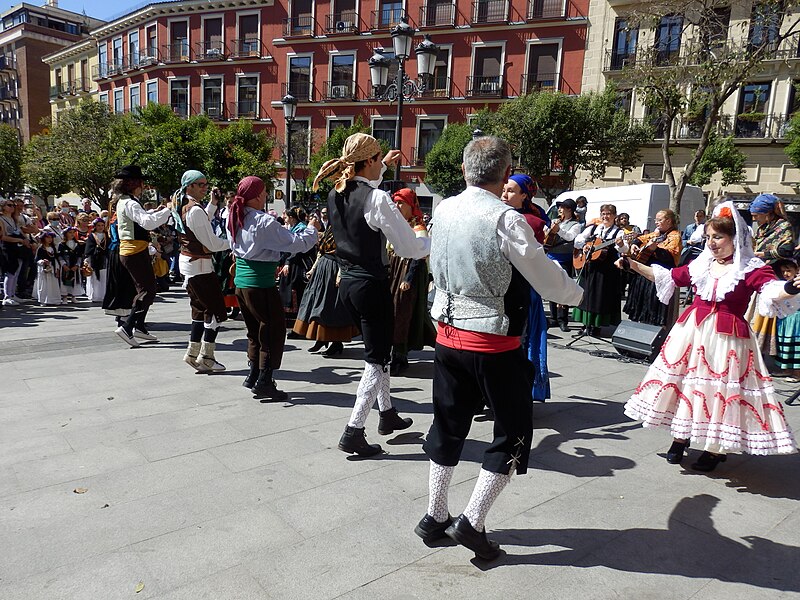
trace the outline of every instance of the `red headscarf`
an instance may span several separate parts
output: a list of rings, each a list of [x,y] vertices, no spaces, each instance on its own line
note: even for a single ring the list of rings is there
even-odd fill
[[[402,188],[394,192],[393,199],[397,204],[406,204],[412,208],[412,219],[415,225],[423,223],[423,214],[419,205],[416,193],[411,188]]]
[[[234,241],[238,230],[242,228],[244,217],[244,209],[247,202],[256,198],[264,191],[265,187],[263,180],[255,176],[249,176],[244,178],[239,182],[236,195],[229,203],[228,208],[227,227]]]

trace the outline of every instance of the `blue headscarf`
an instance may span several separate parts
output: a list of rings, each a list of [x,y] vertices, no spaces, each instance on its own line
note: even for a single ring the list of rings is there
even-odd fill
[[[527,196],[522,205],[522,211],[536,216],[545,221],[546,225],[550,227],[551,220],[543,209],[531,201],[537,190],[537,185],[530,176],[523,174],[514,174],[509,177],[509,181],[514,181],[520,188],[521,192]]]
[[[207,179],[203,173],[197,170],[192,169],[184,172],[181,178],[181,188],[173,195],[173,207],[171,211],[175,224],[175,229],[182,234],[186,233],[184,224],[180,214],[183,202],[188,186],[202,179]]]
[[[749,208],[750,214],[769,214],[775,211],[775,208],[779,200],[774,194],[760,194],[754,199]]]

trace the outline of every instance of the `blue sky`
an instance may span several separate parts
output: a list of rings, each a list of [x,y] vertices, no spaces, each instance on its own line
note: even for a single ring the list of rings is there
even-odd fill
[[[95,0],[58,0],[59,8],[79,13],[86,12],[86,14],[92,17],[107,20],[111,17],[120,15],[135,7],[145,4],[144,0],[123,1]],[[6,0],[1,5],[5,11],[21,2],[10,2]],[[43,5],[45,0],[28,0],[28,3],[34,5]]]

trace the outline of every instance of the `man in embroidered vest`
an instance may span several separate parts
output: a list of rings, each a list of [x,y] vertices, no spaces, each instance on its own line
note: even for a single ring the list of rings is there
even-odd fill
[[[221,286],[213,268],[211,253],[229,249],[228,240],[214,235],[208,214],[199,202],[204,198],[208,189],[207,177],[198,170],[187,170],[181,178],[181,187],[175,195],[175,204],[173,216],[180,243],[180,253],[179,258],[180,272],[184,277],[183,286],[189,295],[192,318],[189,344],[183,360],[199,373],[211,373],[224,371],[225,367],[215,360],[215,343],[220,324],[228,318]]]
[[[499,544],[487,539],[484,528],[485,517],[495,499],[510,480],[512,472],[526,473],[533,433],[530,367],[519,342],[527,316],[527,287],[511,285],[515,269],[538,293],[564,305],[578,305],[583,291],[556,263],[549,259],[524,218],[499,198],[511,172],[511,153],[507,142],[489,135],[472,140],[464,151],[462,168],[468,188],[461,194],[441,201],[436,210],[430,260],[436,291],[431,313],[438,325],[433,384],[434,420],[423,447],[430,460],[429,509],[414,531],[427,543],[447,535],[488,561],[499,556]],[[452,520],[448,508],[448,487],[475,414],[487,403],[495,415],[494,438],[485,452],[482,467],[470,501],[460,516]]]
[[[338,262],[341,270],[340,297],[361,330],[365,349],[365,368],[357,392],[354,408],[338,446],[341,451],[369,457],[382,451],[380,445],[367,443],[365,437],[365,422],[376,399],[380,410],[378,433],[385,436],[412,425],[412,419],[400,417],[391,404],[389,364],[391,351],[394,319],[386,247],[387,239],[399,256],[418,259],[428,255],[430,242],[424,227],[415,232],[406,221],[387,192],[377,189],[386,166],[399,160],[400,151],[390,151],[383,161],[380,145],[374,137],[359,132],[345,139],[341,158],[325,162],[314,181],[315,192],[320,181],[328,177],[337,179],[328,197],[327,207],[331,224],[334,228]]]

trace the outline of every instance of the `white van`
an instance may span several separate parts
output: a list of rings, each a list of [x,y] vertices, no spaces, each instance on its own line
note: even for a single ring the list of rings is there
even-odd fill
[[[599,217],[600,205],[611,204],[617,208],[617,214],[626,213],[630,215],[630,224],[653,231],[655,227],[654,219],[657,212],[669,208],[670,200],[669,186],[665,183],[650,183],[643,184],[568,191],[557,196],[556,203],[568,198],[577,199],[580,195],[587,198],[587,223]],[[688,185],[685,190],[682,199],[678,226],[681,230],[694,221],[694,212],[705,209],[706,200],[700,187]]]

